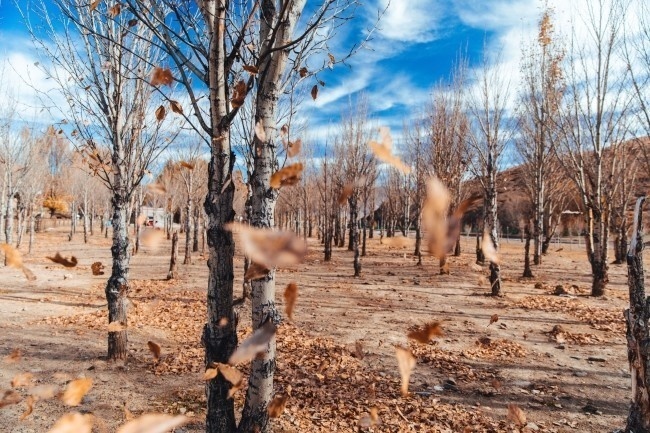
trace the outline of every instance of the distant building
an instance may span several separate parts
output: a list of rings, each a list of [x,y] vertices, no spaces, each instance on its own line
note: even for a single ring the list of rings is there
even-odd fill
[[[165,212],[163,208],[156,208],[143,206],[141,209],[141,214],[145,216],[145,221],[143,225],[149,227],[159,228],[163,229],[165,225]]]

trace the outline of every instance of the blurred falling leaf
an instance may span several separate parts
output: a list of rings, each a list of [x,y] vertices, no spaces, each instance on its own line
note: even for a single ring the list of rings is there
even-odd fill
[[[303,170],[303,163],[296,163],[284,167],[273,174],[270,179],[270,187],[276,189],[277,189],[283,186],[289,186],[297,184],[300,180],[300,176]]]
[[[183,109],[181,105],[178,101],[172,100],[170,100],[170,107],[171,111],[177,114],[183,114]]]
[[[136,19],[130,19],[127,24],[129,27],[133,27],[137,25],[138,24],[138,20]]]
[[[426,324],[421,328],[419,328],[408,333],[407,337],[416,341],[423,344],[428,344],[430,340],[434,337],[441,337],[445,335],[441,327],[441,322],[431,322]]]
[[[227,364],[217,363],[217,369],[220,374],[230,383],[235,386],[241,385],[243,378],[243,374],[237,369]]]
[[[104,265],[100,262],[94,262],[91,266],[92,273],[94,276],[103,275],[104,275],[103,268],[104,270]]]
[[[164,194],[167,192],[165,187],[162,185],[158,183],[147,184],[147,190],[152,193],[157,194]]]
[[[275,396],[269,403],[267,410],[270,418],[277,418],[281,416],[285,409],[289,396],[287,395],[280,394]]]
[[[15,249],[12,245],[6,244],[2,244],[0,247],[5,255],[5,261],[7,266],[15,268],[19,268],[19,269],[23,267],[23,263],[22,258],[20,254],[17,249]]]
[[[20,394],[13,390],[5,390],[0,400],[0,408],[7,406],[16,404],[22,401],[22,396],[21,398]]]
[[[165,239],[165,235],[164,231],[155,229],[149,229],[143,230],[140,234],[140,241],[141,245],[154,251],[158,249]]]
[[[218,374],[218,369],[216,368],[209,368],[207,369],[206,369],[203,376],[203,380],[211,380],[215,378]]]
[[[4,362],[7,363],[15,363],[19,361],[20,361],[22,355],[20,349],[16,348],[15,347],[10,354],[4,357]]]
[[[92,387],[92,379],[88,378],[82,378],[71,381],[67,386],[61,398],[64,403],[69,406],[78,406],[84,397]]]
[[[155,111],[155,116],[158,122],[161,122],[166,116],[166,110],[164,106],[162,105],[160,105]]]
[[[97,8],[101,1],[102,0],[94,0],[90,5],[89,11],[92,12]]]
[[[58,251],[53,258],[49,256],[47,257],[46,258],[55,263],[63,265],[65,267],[71,268],[77,266],[78,262],[78,260],[75,256],[71,256],[70,259],[63,257]]]
[[[288,284],[284,291],[285,311],[288,317],[292,320],[292,315],[293,311],[298,295],[298,288],[296,284],[292,282]]]
[[[363,428],[368,428],[379,424],[380,422],[377,407],[370,408],[370,413],[363,413],[359,419],[359,426]]]
[[[259,69],[255,66],[251,65],[244,65],[242,68],[247,72],[248,72],[253,75],[257,75],[259,73]]]
[[[117,431],[117,433],[163,433],[168,432],[189,422],[189,418],[181,415],[175,416],[164,414],[145,414],[121,426]]]
[[[422,226],[427,236],[429,253],[438,258],[444,258],[449,251],[450,247],[447,237],[448,233],[447,216],[451,198],[448,190],[444,185],[437,177],[433,177],[427,183],[427,193],[422,210]]]
[[[108,9],[108,14],[111,18],[115,18],[116,17],[120,14],[121,10],[121,5],[118,3],[116,3],[116,4],[109,8]]]
[[[147,345],[152,354],[154,358],[154,362],[156,362],[160,359],[161,351],[161,346],[156,343],[152,341],[147,341]]]
[[[170,69],[166,68],[157,67],[154,68],[151,80],[151,84],[155,86],[162,85],[172,86],[174,79]]]
[[[75,412],[63,415],[47,433],[91,433],[93,424],[93,416],[89,414],[82,414]]]
[[[124,330],[128,328],[123,324],[117,321],[116,321],[109,323],[107,330],[109,332],[119,332]]]
[[[499,259],[496,248],[492,241],[491,237],[488,231],[486,229],[483,234],[481,246],[482,251],[485,257],[488,261],[497,265],[499,264]]]
[[[247,86],[245,81],[241,80],[237,82],[232,91],[231,104],[233,108],[239,108],[244,104],[246,95]]]
[[[305,242],[290,231],[278,231],[270,229],[261,229],[251,227],[245,224],[237,223],[230,223],[225,227],[238,236],[240,243],[245,254],[250,257],[253,262],[258,263],[270,269],[274,267],[295,264],[301,262],[304,258],[307,251]]]
[[[254,131],[256,136],[261,143],[265,143],[266,141],[266,134],[264,128],[264,127],[260,121],[257,121],[255,125]]]
[[[302,79],[308,75],[308,69],[305,67],[301,67],[299,70],[299,74]]]
[[[508,409],[507,418],[516,424],[520,426],[526,425],[526,416],[522,409],[515,404],[509,404]]]
[[[11,382],[11,386],[14,388],[30,386],[33,378],[33,374],[28,372],[24,372],[26,373],[21,373],[14,376]]]
[[[189,170],[193,170],[195,167],[195,165],[185,161],[181,161],[179,164],[183,167],[189,169]]]
[[[20,420],[23,420],[27,418],[33,411],[34,404],[36,400],[32,395],[29,395],[25,401],[26,405],[26,409],[24,413],[21,415]]]
[[[263,265],[258,263],[251,263],[248,268],[243,280],[250,281],[260,279],[266,276],[270,271],[270,269]]]
[[[288,141],[284,143],[288,158],[289,157],[294,157],[298,155],[300,153],[302,145],[302,141],[299,137],[298,139],[292,142]]]
[[[366,176],[360,176],[359,178],[352,182],[345,184],[342,189],[341,193],[338,198],[338,205],[344,205],[354,192],[355,188],[359,188],[364,186],[366,182]]]
[[[58,394],[59,388],[54,385],[40,385],[31,389],[31,395],[39,399],[46,400],[54,397]]]
[[[393,248],[404,248],[411,247],[415,245],[415,239],[408,238],[403,236],[394,236],[392,237],[388,237],[380,238],[380,242],[382,245],[386,245]]]
[[[410,350],[403,348],[399,346],[396,346],[396,356],[399,370],[401,378],[401,396],[408,396],[408,387],[411,373],[416,364],[416,358],[412,354]]]
[[[146,222],[147,218],[148,217],[144,214],[140,214],[137,218],[136,220],[136,224],[140,226],[144,224]]]
[[[369,146],[376,158],[392,166],[402,172],[406,174],[410,173],[411,170],[409,166],[404,163],[397,157],[392,154],[392,140],[389,128],[381,126],[380,131],[381,142],[371,141],[369,142]]]
[[[232,365],[236,365],[244,362],[248,362],[267,349],[269,342],[275,334],[276,330],[275,324],[270,320],[268,320],[250,336],[242,342],[229,359],[228,363]]]
[[[499,320],[499,316],[497,314],[493,314],[490,319],[490,321],[488,325],[486,326],[489,326],[494,323],[498,321]]]
[[[314,85],[311,90],[311,96],[313,100],[316,100],[318,95],[318,85]]]

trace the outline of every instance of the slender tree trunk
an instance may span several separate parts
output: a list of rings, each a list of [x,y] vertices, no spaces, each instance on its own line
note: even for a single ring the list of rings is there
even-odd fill
[[[18,218],[17,237],[16,248],[17,248],[21,247],[24,230],[25,214],[25,208],[23,204],[22,205],[22,201],[18,209]]]
[[[170,263],[169,270],[167,276],[167,280],[176,279],[176,269],[178,254],[178,234],[175,230],[172,236],[171,251]]]
[[[592,219],[593,222],[592,227],[597,229],[598,236],[593,241],[592,258],[591,262],[592,268],[592,296],[603,296],[608,282],[608,278],[607,247],[609,231],[608,225],[603,216],[598,213]]]
[[[324,235],[324,261],[330,261],[332,256],[333,230],[334,222],[334,218],[326,214],[325,228]]]
[[[127,208],[128,198],[125,194],[124,189],[116,188],[113,192],[112,204],[113,214],[112,222],[113,226],[113,240],[111,249],[112,257],[112,268],[111,275],[107,283],[105,291],[108,307],[109,323],[118,322],[127,327],[127,299],[129,288],[128,284],[129,262],[130,258],[129,251],[128,221]],[[108,360],[126,360],[128,355],[128,341],[126,329],[120,331],[108,333]]]
[[[365,257],[367,252],[366,249],[367,229],[366,225],[366,220],[364,217],[363,221],[362,238],[362,244],[361,257]]]
[[[193,233],[193,239],[192,252],[198,252],[199,250],[199,237],[200,223],[201,225],[200,218],[200,209],[197,207],[194,212]]]
[[[192,222],[192,210],[191,189],[188,193],[188,199],[186,204],[185,235],[185,248],[183,264],[186,265],[191,264],[191,252],[192,230],[191,226]],[[191,178],[191,171],[190,169],[190,180]]]
[[[14,199],[12,195],[7,198],[5,214],[5,242],[11,245],[13,242],[14,218],[14,205],[13,207]]]
[[[90,222],[89,226],[90,234],[92,237],[94,234],[94,222],[95,216],[94,201],[92,205],[91,203],[90,212],[90,217],[89,222]]]
[[[84,192],[83,205],[83,229],[84,243],[88,243],[89,228],[88,223],[89,225],[88,216],[88,201],[87,192]]]
[[[525,237],[524,260],[524,265],[523,278],[533,278],[533,275],[530,264],[530,249],[531,233],[528,222],[525,227]]]
[[[29,239],[28,254],[32,255],[34,241],[35,223],[35,207],[34,203],[30,203],[29,222]]]
[[[543,170],[537,170],[536,177],[537,175],[536,183],[535,207],[533,223],[534,223],[533,233],[534,239],[534,248],[533,263],[539,266],[542,262],[542,248],[544,233],[543,223],[545,217],[544,213],[545,209],[544,198],[544,185]]]
[[[484,265],[485,261],[485,257],[482,250],[482,244],[481,246],[482,241],[480,233],[477,233],[476,238],[476,264]]]
[[[489,235],[495,249],[498,250],[499,244],[497,225],[498,221],[497,216],[497,201],[496,178],[496,172],[488,169],[490,173],[488,190],[486,196],[484,220],[484,227],[489,228]],[[489,266],[490,270],[490,275],[489,279],[491,287],[492,296],[501,296],[501,291],[500,268],[499,264],[491,261]]]
[[[76,210],[76,204],[73,200],[71,206],[71,216],[69,237],[69,241],[72,241],[75,230]]]
[[[354,270],[354,277],[360,277],[361,267],[359,252],[359,237],[357,221],[358,213],[358,199],[354,193],[348,200],[349,208],[349,219],[350,223],[349,228],[349,243],[351,243],[351,249],[354,254],[353,264]]]
[[[455,256],[457,257],[461,255],[461,235],[459,234],[455,244],[454,255]]]

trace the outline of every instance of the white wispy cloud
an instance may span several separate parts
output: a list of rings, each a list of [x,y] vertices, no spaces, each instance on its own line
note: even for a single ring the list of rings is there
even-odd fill
[[[435,39],[436,35],[436,31],[439,26],[439,21],[443,13],[443,2],[432,0],[394,0],[389,2],[389,0],[380,0],[378,4],[380,9],[386,9],[385,15],[383,16],[379,27],[380,29],[379,33],[388,40],[405,42],[410,43],[422,43],[429,42]]]

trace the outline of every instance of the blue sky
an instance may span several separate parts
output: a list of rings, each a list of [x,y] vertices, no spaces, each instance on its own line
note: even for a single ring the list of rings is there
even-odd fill
[[[493,57],[498,51],[504,72],[512,75],[512,88],[516,90],[521,44],[535,35],[542,4],[541,0],[392,0],[388,8],[366,49],[359,52],[345,65],[339,65],[318,75],[327,84],[320,91],[316,101],[307,98],[301,107],[302,114],[309,122],[309,139],[322,143],[328,129],[338,122],[350,101],[363,92],[368,97],[370,114],[376,123],[389,126],[398,137],[404,121],[420,113],[430,97],[432,87],[440,80],[446,78],[460,50],[467,52],[471,69],[479,66],[483,55]],[[0,65],[5,58],[10,64],[8,80],[22,105],[24,116],[36,116],[34,93],[22,80],[27,76],[35,85],[48,87],[48,82],[39,81],[38,71],[33,66],[37,56],[12,1],[0,0]],[[329,45],[334,56],[343,56],[354,42],[363,39],[366,31],[372,25],[378,11],[386,6],[387,0],[366,0],[355,16]],[[556,8],[556,21],[560,31],[570,27],[566,3],[562,0],[550,0],[550,4]]]

